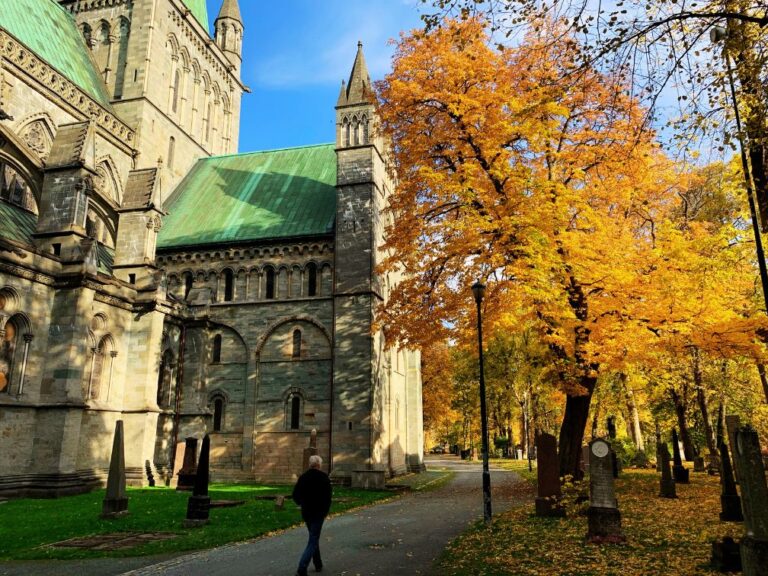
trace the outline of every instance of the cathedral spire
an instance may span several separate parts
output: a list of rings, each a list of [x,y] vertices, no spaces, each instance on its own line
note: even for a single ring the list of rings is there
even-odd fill
[[[226,18],[234,20],[238,22],[242,23],[242,19],[239,6],[238,0],[224,0],[220,11],[218,17],[217,15],[217,20]]]
[[[363,52],[363,47],[362,42],[358,42],[358,48],[357,53],[348,84],[346,97],[348,105],[368,102],[371,91],[371,81]]]
[[[347,103],[347,92],[346,81],[342,80],[341,85],[340,93],[337,102],[337,106],[345,106]]]

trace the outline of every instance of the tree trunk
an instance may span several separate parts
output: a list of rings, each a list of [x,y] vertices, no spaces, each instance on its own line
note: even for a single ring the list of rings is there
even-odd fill
[[[764,364],[758,362],[757,366],[764,393],[766,403],[768,403],[768,378],[766,375],[766,370]]]
[[[635,400],[633,390],[628,386],[626,373],[620,375],[625,394],[627,407],[629,414],[628,427],[636,448],[641,451],[645,451],[645,445],[640,422],[639,412]]]
[[[686,406],[684,400],[687,395],[686,393],[681,397],[673,388],[670,391],[674,405],[680,433],[679,435],[683,445],[684,456],[687,461],[691,461],[695,458],[695,453],[688,428],[686,414]]]
[[[600,413],[601,403],[599,395],[595,405],[595,410],[594,410],[592,423],[591,430],[591,435],[592,439],[596,438],[598,437]]]
[[[560,476],[572,475],[574,479],[581,479],[583,475],[579,463],[586,426],[588,419],[591,400],[597,381],[596,377],[588,376],[582,376],[580,382],[587,394],[579,396],[568,395],[566,401],[566,407],[559,438],[559,456]]]
[[[712,461],[717,460],[717,447],[711,422],[708,410],[704,388],[700,362],[700,354],[698,349],[694,347],[693,354],[693,374],[694,386],[696,390],[697,401],[702,417],[708,450]]]

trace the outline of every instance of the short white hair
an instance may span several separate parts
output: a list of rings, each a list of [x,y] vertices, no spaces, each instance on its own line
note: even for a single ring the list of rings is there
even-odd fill
[[[309,468],[315,468],[320,469],[322,466],[322,462],[323,462],[322,458],[318,455],[311,455],[309,458],[308,462]]]

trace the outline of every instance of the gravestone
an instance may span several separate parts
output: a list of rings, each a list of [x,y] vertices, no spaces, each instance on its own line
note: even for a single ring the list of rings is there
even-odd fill
[[[696,456],[694,459],[694,472],[701,473],[705,472],[706,470],[705,462],[703,457],[701,456]]]
[[[309,469],[309,458],[314,455],[318,455],[317,442],[317,430],[312,428],[310,436],[309,446],[303,450],[302,472],[303,472]]]
[[[740,420],[738,416],[732,415],[727,415],[725,419],[726,428],[728,436],[728,445],[733,459],[732,461],[735,478],[737,485],[740,481],[740,473],[737,466],[735,453],[736,439],[736,431],[740,424]]]
[[[123,420],[118,420],[116,424],[108,478],[106,495],[103,501],[102,518],[116,518],[128,514],[128,499],[126,493],[126,474],[124,456],[124,437]]]
[[[608,437],[612,440],[616,438],[616,434],[615,417],[610,415],[607,420],[607,427]]]
[[[658,445],[658,460],[661,467],[660,493],[660,497],[667,498],[677,498],[675,484],[672,476],[672,472],[670,464],[670,456],[668,448],[666,444],[662,443]]]
[[[559,475],[559,464],[557,456],[557,440],[553,435],[542,433],[536,437],[538,459],[537,464],[537,495],[535,503],[536,516],[561,517],[565,516],[565,511],[560,504],[561,490]]]
[[[721,540],[712,541],[712,552],[711,563],[714,568],[719,571],[725,573],[742,572],[742,565],[739,544],[730,537],[726,537]]]
[[[182,468],[178,471],[178,479],[177,490],[192,490],[195,484],[195,479],[197,471],[197,439],[193,437],[190,437],[185,440],[184,456]]]
[[[728,449],[724,442],[721,441],[719,446],[720,456],[721,509],[720,518],[723,521],[732,521],[739,522],[743,521],[743,517],[741,503],[741,499],[738,494]]]
[[[590,506],[588,510],[588,533],[587,537],[590,542],[621,542],[625,540],[621,528],[621,517],[615,498],[610,446],[608,442],[599,438],[594,440],[589,444],[590,454]]]
[[[746,533],[740,542],[743,572],[745,576],[768,576],[768,490],[757,431],[751,425],[736,428],[736,442],[733,451],[739,473],[742,492],[742,501]]]
[[[675,482],[681,484],[689,484],[689,470],[683,466],[680,450],[679,442],[676,429],[673,429],[672,433],[672,437],[674,460],[674,464],[672,469]]]
[[[196,471],[194,488],[192,496],[189,497],[188,502],[186,519],[184,523],[184,527],[197,527],[208,523],[209,519],[210,503],[210,498],[208,494],[209,467],[210,447],[210,439],[207,434],[203,439],[200,457],[200,461]]]
[[[283,510],[285,506],[285,503],[286,497],[282,495],[280,495],[276,497],[275,502],[275,509],[278,510]]]

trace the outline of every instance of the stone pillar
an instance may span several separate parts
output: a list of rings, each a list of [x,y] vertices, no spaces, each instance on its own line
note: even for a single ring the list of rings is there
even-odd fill
[[[557,455],[557,441],[555,437],[549,434],[544,433],[539,435],[536,440],[538,460],[537,465],[537,497],[535,502],[536,516],[550,516],[561,517],[565,516],[564,508],[560,505],[561,489],[559,474],[559,467]]]
[[[198,469],[197,462],[197,439],[193,437],[188,437],[185,442],[184,458],[182,467],[178,473],[178,479],[177,490],[191,490],[194,486]]]
[[[102,518],[114,518],[128,514],[128,499],[126,493],[126,474],[124,456],[124,441],[123,420],[118,420],[116,423],[106,494],[103,504]]]
[[[590,506],[588,510],[588,525],[589,529],[587,537],[589,541],[598,543],[607,542],[621,542],[625,540],[621,528],[621,517],[615,497],[610,443],[605,440],[597,438],[589,444],[590,474]]]
[[[667,445],[663,443],[658,446],[658,458],[661,468],[660,497],[667,498],[677,498],[675,484],[672,475],[670,464],[670,457]]]
[[[719,445],[720,459],[721,507],[720,519],[723,521],[731,521],[740,522],[744,520],[742,512],[741,500],[738,494],[728,449],[725,442],[721,441]]]
[[[314,455],[318,455],[317,442],[317,430],[312,428],[310,437],[309,446],[303,450],[303,454],[302,467],[301,473],[309,469],[309,458]]]
[[[187,515],[184,523],[185,527],[195,527],[207,524],[209,520],[210,500],[208,493],[209,469],[210,439],[207,434],[203,439],[199,463],[195,479],[193,495],[188,499]]]
[[[681,484],[689,484],[689,470],[683,466],[682,461],[679,444],[679,441],[676,429],[672,429],[672,437],[674,460],[673,472],[674,482]]]
[[[742,491],[742,501],[745,520],[746,533],[741,542],[741,555],[744,576],[768,576],[768,489],[757,432],[750,425],[737,428],[734,454],[739,472]]]

